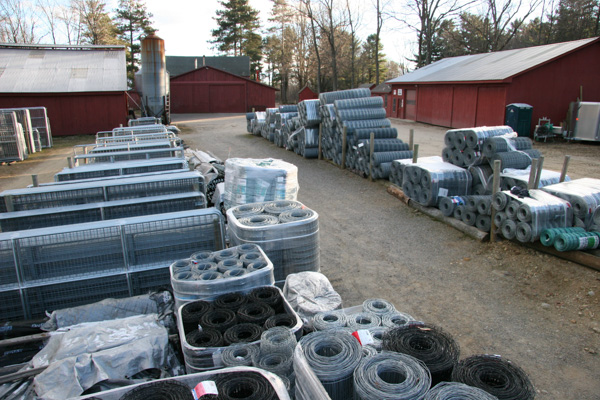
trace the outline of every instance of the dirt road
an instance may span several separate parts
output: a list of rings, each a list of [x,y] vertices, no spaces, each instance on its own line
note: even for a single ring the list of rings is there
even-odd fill
[[[542,399],[599,399],[600,387],[600,273],[523,247],[512,242],[480,243],[408,207],[387,193],[383,182],[371,182],[325,161],[307,160],[275,146],[262,138],[246,134],[244,116],[218,115],[177,115],[183,138],[190,147],[210,151],[224,160],[229,157],[278,158],[296,164],[299,170],[299,200],[320,214],[322,272],[327,275],[344,300],[345,306],[358,305],[367,298],[380,297],[393,302],[398,309],[426,322],[438,325],[454,336],[461,346],[461,357],[483,353],[499,354],[513,361],[529,374]],[[41,158],[0,168],[1,188],[22,187],[31,182],[29,174],[38,173],[41,181],[51,181],[51,175],[65,166],[69,145],[89,142],[91,138],[72,138],[57,148],[40,153]],[[572,154],[570,177],[600,177],[599,147],[592,145],[550,143],[534,145],[546,155],[545,167],[560,171],[563,155]],[[415,142],[419,143],[424,156],[441,154],[445,129],[403,121],[394,121],[403,140],[407,140],[409,128],[415,128]]]

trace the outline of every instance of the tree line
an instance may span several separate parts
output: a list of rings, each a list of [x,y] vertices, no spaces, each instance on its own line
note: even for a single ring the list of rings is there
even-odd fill
[[[36,0],[33,4],[20,0],[0,0],[0,42],[34,44],[45,43],[67,45],[126,45],[126,51],[128,84],[132,87],[135,72],[139,70],[141,46],[139,41],[140,37],[157,31],[152,26],[152,14],[148,12],[144,2],[139,0],[121,0],[112,17],[103,0],[71,0],[67,3],[56,0]]]
[[[366,2],[347,0],[273,0],[269,27],[262,35],[257,11],[250,6],[247,0],[220,0],[221,7],[215,18],[219,27],[212,32],[214,47],[224,54],[249,55],[253,74],[260,70],[270,83],[280,88],[281,103],[294,98],[297,91],[308,84],[318,92],[351,88],[363,83],[379,83],[405,73],[411,63],[418,68],[447,57],[506,50],[594,37],[600,35],[600,0],[406,0],[396,9],[398,2],[391,0],[373,0]],[[395,35],[394,30],[408,28],[414,33],[415,53],[400,63],[388,60],[381,43],[382,35]],[[366,26],[364,15],[367,10],[374,16]],[[369,32],[366,38],[359,37],[359,32]]]

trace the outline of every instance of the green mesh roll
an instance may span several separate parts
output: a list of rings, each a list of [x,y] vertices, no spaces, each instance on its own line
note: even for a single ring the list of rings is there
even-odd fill
[[[600,244],[600,233],[596,232],[578,232],[576,233],[561,233],[556,238],[554,244],[555,249],[559,251],[586,250],[598,248]]]
[[[563,233],[576,233],[585,232],[584,228],[578,227],[567,227],[563,228],[552,228],[546,229],[541,233],[540,238],[540,242],[545,246],[553,246],[557,236]]]

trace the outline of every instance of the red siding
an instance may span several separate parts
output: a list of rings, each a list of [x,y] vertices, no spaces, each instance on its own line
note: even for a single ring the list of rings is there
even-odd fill
[[[466,128],[475,126],[475,112],[477,104],[477,96],[478,92],[477,87],[471,85],[467,86],[458,86],[454,87],[453,99],[452,120],[450,126],[457,128]]]
[[[555,61],[542,66],[514,78],[507,92],[507,104],[514,103],[525,103],[533,106],[532,125],[532,132],[539,118],[548,117],[556,126],[564,121],[570,102],[576,101],[580,94],[580,86],[583,86],[583,101],[589,101],[600,102],[600,74],[598,70],[600,63],[600,43],[596,43]]]
[[[125,92],[106,92],[102,93],[54,93],[18,94],[0,93],[0,108],[37,107],[46,107],[53,136],[60,136],[90,134],[95,134],[100,131],[106,131],[127,123],[127,101]]]
[[[496,86],[483,86],[478,88],[477,106],[476,111],[475,126],[487,126],[504,125],[504,118],[506,102],[505,86]]]
[[[318,95],[312,90],[308,87],[303,88],[299,93],[299,102],[305,100],[313,99],[317,99]]]
[[[416,113],[417,121],[443,126],[451,126],[452,114],[452,107],[453,93],[452,86],[446,85],[432,85],[430,86],[419,86],[417,94],[417,111]]]
[[[220,70],[208,67],[203,67],[188,73],[174,77],[171,81],[171,107],[172,113],[241,113],[251,111],[253,108],[258,111],[275,106],[275,95],[276,89],[252,81]]]

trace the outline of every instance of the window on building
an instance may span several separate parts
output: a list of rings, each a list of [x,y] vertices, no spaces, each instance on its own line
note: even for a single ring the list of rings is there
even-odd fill
[[[384,95],[384,108],[387,108],[388,104],[388,95],[386,95],[388,94]]]
[[[396,109],[396,103],[397,99],[395,97],[393,100],[393,104],[392,111],[394,111],[395,113]]]

